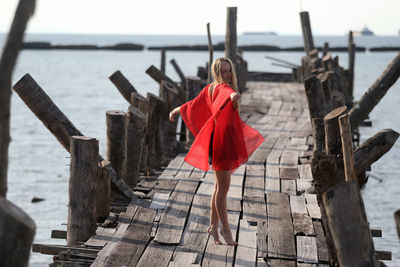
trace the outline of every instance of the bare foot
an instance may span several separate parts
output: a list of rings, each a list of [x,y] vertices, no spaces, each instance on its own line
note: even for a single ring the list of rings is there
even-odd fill
[[[219,240],[218,229],[215,229],[211,226],[209,226],[207,230],[208,233],[213,237],[215,245],[216,243],[216,245],[220,245],[223,243]]]
[[[221,229],[220,232],[221,235],[224,239],[227,244],[231,246],[235,246],[239,244],[233,240],[232,235],[230,230],[226,231],[226,232]]]

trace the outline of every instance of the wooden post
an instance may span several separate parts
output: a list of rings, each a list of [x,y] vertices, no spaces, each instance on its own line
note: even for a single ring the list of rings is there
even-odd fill
[[[305,51],[307,55],[315,48],[314,45],[312,32],[310,23],[309,14],[307,11],[303,11],[305,12],[300,12],[300,16],[302,28],[304,44],[304,51]]]
[[[314,142],[314,151],[324,152],[325,144],[325,140],[324,123],[322,118],[313,118],[312,121],[313,130]]]
[[[213,47],[211,38],[210,27],[210,23],[207,23],[207,27],[208,45],[209,55],[208,70],[208,74],[207,83],[211,83],[212,77],[211,71],[211,67],[213,62]]]
[[[237,20],[237,7],[228,7],[227,10],[227,23],[225,39],[225,57],[230,59],[232,61],[234,69],[236,70],[237,68],[237,32],[236,28]]]
[[[137,92],[137,91],[131,83],[125,77],[118,69],[117,71],[112,74],[109,78],[111,82],[115,85],[123,97],[129,102],[130,102],[130,98],[132,93]]]
[[[356,175],[358,176],[363,173],[375,162],[391,149],[394,144],[399,137],[399,133],[391,129],[387,129],[380,131],[370,138],[364,142],[354,151],[354,155],[356,170]]]
[[[307,99],[310,115],[311,123],[313,118],[323,118],[325,114],[325,100],[324,98],[322,85],[319,79],[315,76],[311,76],[305,80],[305,88]]]
[[[349,117],[347,113],[339,117],[339,123],[340,131],[342,146],[343,158],[345,174],[346,181],[349,181],[356,178],[355,171],[355,167],[353,151],[352,136],[350,129],[349,122]]]
[[[327,215],[329,227],[337,253],[339,266],[379,266],[376,259],[374,247],[359,187],[357,180],[353,180],[350,182],[339,184],[327,191],[323,196],[323,202]]]
[[[136,186],[138,182],[142,151],[143,141],[145,126],[146,119],[144,114],[138,109],[136,107],[130,106],[126,115],[125,132],[124,150],[123,165],[122,173],[125,180],[128,185],[132,187]]]
[[[201,87],[201,79],[197,77],[193,76],[188,76],[187,78],[186,76],[187,83],[186,88],[187,86],[187,101],[189,101],[193,99],[198,95],[202,88]],[[186,129],[186,143],[189,144],[193,143],[194,139],[194,137],[192,133],[191,133],[189,129]]]
[[[349,112],[350,119],[351,129],[355,129],[366,119],[369,114],[373,109],[379,102],[394,83],[396,82],[400,75],[400,53],[399,52],[395,58],[392,61],[386,68],[382,74],[379,77],[371,86],[367,91]]]
[[[175,59],[171,59],[170,62],[173,66],[175,70],[180,78],[181,82],[181,84],[184,90],[185,90],[186,83],[186,79],[178,64],[176,63]]]
[[[33,220],[21,209],[3,197],[0,197],[0,238],[1,242],[0,249],[0,266],[28,266],[31,247],[36,230],[36,226]]]
[[[21,98],[30,109],[43,123],[56,138],[65,149],[69,152],[70,150],[70,137],[76,135],[81,136],[83,135],[54,103],[49,97],[30,75],[26,74],[14,85],[13,89]],[[109,167],[107,169],[110,173],[111,180],[117,187],[120,191],[133,200],[137,199],[136,198],[131,189],[126,184],[122,178],[118,176],[113,168]],[[100,163],[103,159],[101,155],[98,156]]]
[[[111,164],[111,163],[105,160],[103,160],[98,166],[97,186],[96,191],[96,204],[97,208],[96,211],[97,217],[97,221],[103,221],[109,216],[110,208],[111,187],[110,174],[104,166],[104,165]]]
[[[111,110],[106,112],[106,160],[110,162],[112,167],[117,173],[118,175],[122,175],[123,164],[125,152],[125,147],[124,143],[125,137],[125,129],[126,113],[122,111]]]
[[[340,131],[338,119],[339,117],[347,112],[347,106],[343,106],[341,107],[333,110],[324,117],[325,133],[325,148],[326,154],[332,154],[334,155],[341,154],[341,148],[342,148]]]
[[[166,52],[165,48],[162,48],[161,51],[161,59],[160,70],[164,75],[166,72]]]
[[[173,157],[176,155],[177,143],[176,133],[177,131],[177,119],[175,122],[171,122],[168,120],[163,120],[162,124],[164,137],[164,155],[167,155],[169,157]],[[160,93],[160,97],[165,100],[167,112],[171,111],[180,104],[179,102],[178,95],[179,91],[166,81],[163,80],[161,83]]]
[[[147,120],[147,125],[146,134],[148,150],[148,167],[151,169],[156,169],[160,168],[163,158],[163,143],[164,143],[162,130],[162,121],[168,119],[166,111],[166,104],[164,100],[150,93],[147,93],[147,98],[149,105],[149,109],[146,120]]]
[[[349,95],[349,97],[353,97],[354,85],[354,74],[355,58],[356,46],[354,42],[353,36],[353,32],[349,30],[348,55],[349,53],[348,78],[348,86],[347,91]]]
[[[165,80],[171,83],[174,87],[178,88],[178,85],[171,79],[165,74],[163,73],[159,70],[153,65],[151,65],[146,71],[146,73],[158,83],[161,84],[161,81],[164,80]]]
[[[400,240],[400,209],[398,210],[394,213],[395,222],[397,231],[397,233]]]
[[[24,34],[29,18],[33,15],[35,7],[35,1],[25,0],[20,0],[18,5],[4,46],[2,50],[2,54],[0,60],[0,196],[6,197],[7,189],[8,156],[8,149],[11,138],[10,137],[10,108],[12,73],[17,61],[18,54],[22,46],[23,38]]]
[[[323,93],[326,105],[326,111],[327,113],[331,111],[332,110],[331,95],[331,94],[333,90],[333,77],[329,74],[333,74],[333,72],[329,72],[331,71],[327,72],[323,72],[323,73],[318,75],[318,79],[319,79],[322,85]]]
[[[97,139],[83,136],[71,136],[70,141],[71,146],[70,149],[71,160],[70,169],[69,192],[68,216],[67,239],[67,245],[75,245],[79,242],[85,242],[95,233],[97,217],[96,212],[96,185],[98,178],[97,173],[99,149]]]
[[[322,50],[323,58],[329,51],[329,43],[328,42],[324,42],[323,52]]]

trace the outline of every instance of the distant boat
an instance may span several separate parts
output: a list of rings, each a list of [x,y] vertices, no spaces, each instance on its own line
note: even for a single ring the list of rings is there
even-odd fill
[[[372,32],[366,25],[361,31],[355,31],[352,33],[356,36],[374,36],[373,30]]]
[[[244,32],[243,35],[271,35],[276,36],[277,34],[278,33],[271,31],[267,31],[269,32]]]

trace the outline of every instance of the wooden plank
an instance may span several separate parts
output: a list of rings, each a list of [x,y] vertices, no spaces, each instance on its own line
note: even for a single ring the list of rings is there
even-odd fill
[[[184,161],[184,156],[185,158],[186,154],[178,154],[174,159],[170,161],[168,165],[164,170],[162,174],[161,174],[159,178],[167,178],[176,176],[177,173],[181,167]]]
[[[279,175],[280,179],[298,179],[299,174],[298,173],[298,169],[296,168],[284,168],[280,167],[279,170],[280,174]]]
[[[194,198],[192,207],[182,238],[180,245],[176,249],[177,252],[191,252],[196,253],[197,257],[194,263],[198,264],[201,263],[203,257],[203,253],[206,246],[209,234],[207,233],[207,229],[210,223],[209,221],[210,211],[209,205],[210,201],[210,196],[196,195]]]
[[[227,197],[227,201],[234,200],[242,200],[243,190],[243,185],[244,175],[246,170],[246,166],[242,164],[231,176],[231,182]]]
[[[278,115],[282,105],[282,101],[272,101],[269,109],[267,113],[269,115]]]
[[[297,261],[301,262],[310,263],[318,263],[317,245],[316,241],[316,237],[306,236],[297,236]]]
[[[294,146],[305,145],[307,144],[307,137],[291,137],[290,140],[290,146]]]
[[[110,241],[108,241],[106,245],[103,248],[97,255],[96,259],[92,265],[94,267],[99,266],[104,266],[106,261],[118,242],[123,236],[135,214],[138,209],[138,207],[134,206],[128,206],[127,210],[125,213],[121,213],[119,216],[119,222],[117,230]]]
[[[307,214],[307,210],[304,196],[294,196],[290,195],[289,197],[290,203],[290,207],[292,214],[295,213],[302,213]]]
[[[317,195],[315,194],[307,194],[309,193],[305,194],[305,196],[307,204],[318,204]]]
[[[299,235],[314,236],[315,234],[313,225],[311,217],[307,214],[301,213],[292,213],[293,222],[294,232],[295,235]]]
[[[265,186],[264,184],[265,180],[264,173],[264,169],[248,169],[246,172],[245,186],[244,191],[244,196],[263,198],[264,198],[264,194],[265,190],[264,191]]]
[[[229,266],[233,265],[234,259],[234,252],[235,248],[234,246],[220,245],[216,245],[212,239],[213,238],[209,238],[204,255],[202,266],[206,267],[211,266]],[[228,211],[228,219],[232,230],[232,234],[235,238],[238,225],[240,213],[236,212]]]
[[[257,239],[256,235],[257,231],[257,227],[252,225],[246,220],[240,220],[240,224],[238,242],[237,250],[236,251],[235,266],[253,266],[256,260],[257,252]]]
[[[85,241],[85,246],[92,247],[104,247],[107,243],[107,242],[111,240],[117,229],[115,228],[108,228],[98,227],[96,230],[96,234],[90,238],[86,243]]]
[[[266,202],[264,196],[262,198],[258,197],[253,197],[245,196],[243,202],[243,219],[244,219],[251,222],[266,221],[267,219],[267,211]]]
[[[205,176],[204,179],[202,179],[201,183],[198,189],[196,194],[198,195],[205,196],[211,196],[214,190],[214,180],[215,180],[213,171],[208,171]]]
[[[270,267],[294,267],[296,266],[296,262],[294,261],[279,259],[269,259],[271,258],[267,259],[267,266]]]
[[[198,266],[200,267],[200,264],[195,264],[196,258],[197,258],[197,254],[196,253],[186,252],[178,252],[174,254],[174,260],[169,263],[168,267],[172,267],[191,266]]]
[[[297,169],[299,153],[299,151],[289,149],[285,149],[282,154],[280,160],[280,167],[283,168],[292,168]]]
[[[281,184],[281,192],[290,195],[297,195],[296,186],[296,180],[294,179],[282,179],[280,180]]]
[[[169,263],[176,247],[176,246],[167,245],[163,245],[153,241],[152,240],[143,253],[143,254],[137,264],[136,267],[160,266],[168,266]],[[135,266],[136,265],[129,265],[131,266]]]
[[[56,255],[63,251],[70,251],[73,253],[83,253],[95,255],[99,253],[99,249],[87,248],[81,246],[61,245],[38,244],[33,244],[32,247],[32,252],[38,252],[44,254],[52,255]]]
[[[258,221],[257,224],[257,257],[262,258],[267,258],[268,254],[267,238],[268,232],[268,226],[267,221]]]
[[[320,206],[319,208],[318,204],[307,204],[307,209],[310,216],[315,219],[321,219],[321,215]]]
[[[289,200],[287,195],[282,193],[272,193],[270,192],[266,194],[267,200],[268,228],[268,257],[277,258],[296,259],[296,254],[294,241],[293,226],[291,217],[290,210]]]
[[[184,161],[181,167],[178,171],[176,175],[174,176],[180,179],[182,179],[189,178],[194,168],[194,167],[189,164],[185,161]]]
[[[197,187],[198,181],[196,182],[183,180],[179,181],[174,191],[171,195],[169,199],[166,207],[161,217],[156,235],[154,239],[156,241],[163,244],[179,244],[183,231],[184,226],[188,215],[189,208],[194,196],[194,193]]]
[[[166,193],[155,193],[152,199],[151,204],[150,203],[149,209],[157,209],[161,210],[165,209],[166,205],[168,201],[170,194]]]
[[[325,263],[329,262],[329,254],[326,242],[326,238],[324,232],[321,222],[317,221],[313,221],[313,224],[316,235],[317,250],[319,262],[321,262]]]
[[[121,239],[117,243],[109,254],[105,262],[104,266],[120,266],[127,265],[134,266],[136,265],[146,246],[148,241],[150,240],[150,233],[152,226],[153,221],[156,214],[156,211],[140,207],[139,207],[132,220],[123,235]]]
[[[265,187],[265,192],[280,192],[280,187],[279,170],[279,166],[276,164],[269,163],[267,162],[266,168]]]
[[[308,190],[312,187],[312,182],[311,180],[307,181],[309,180],[296,179],[296,185],[297,195],[302,194]]]
[[[299,164],[298,166],[299,178],[303,180],[311,180],[313,179],[311,169],[311,164]]]

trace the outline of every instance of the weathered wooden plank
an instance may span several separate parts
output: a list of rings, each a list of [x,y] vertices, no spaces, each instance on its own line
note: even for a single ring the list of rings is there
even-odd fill
[[[279,259],[272,259],[268,258],[267,261],[267,266],[270,267],[294,267],[296,266],[296,262],[295,261]]]
[[[119,217],[119,223],[118,228],[116,232],[113,236],[111,240],[107,242],[107,243],[103,248],[97,255],[97,257],[92,266],[96,267],[97,266],[104,266],[106,261],[108,258],[110,254],[114,249],[118,242],[123,236],[135,214],[138,208],[139,207],[132,206],[128,206],[127,210],[125,213],[121,213]]]
[[[311,169],[311,164],[299,164],[298,166],[299,178],[303,180],[311,180],[313,179]]]
[[[165,209],[166,205],[168,201],[170,194],[166,193],[155,193],[152,199],[151,204],[150,203],[149,209],[157,209],[161,210]]]
[[[264,173],[264,169],[248,169],[246,172],[245,186],[244,191],[244,196],[264,198],[264,191],[265,186],[264,184],[265,180]]]
[[[174,159],[170,161],[168,165],[164,170],[162,174],[161,174],[159,178],[164,178],[175,177],[182,165],[184,161],[186,154],[178,154]]]
[[[96,230],[96,234],[90,238],[86,243],[85,241],[85,246],[92,247],[104,247],[107,243],[107,242],[111,240],[117,229],[115,228],[108,228],[98,227]]]
[[[163,245],[158,243],[152,240],[143,253],[143,254],[137,264],[136,267],[160,266],[168,266],[168,265],[176,247],[176,246],[167,245]],[[128,265],[130,266],[134,266],[136,265]]]
[[[282,105],[282,101],[272,101],[269,109],[267,113],[269,115],[278,115]]]
[[[286,168],[280,167],[279,169],[280,175],[279,173],[280,179],[298,179],[298,169],[296,168],[290,168],[284,167]]]
[[[243,219],[244,219],[251,222],[266,221],[267,219],[267,210],[265,198],[264,195],[261,199],[260,197],[255,197],[245,196],[243,202]]]
[[[210,208],[209,210],[210,196],[196,195],[194,198],[191,211],[182,237],[180,245],[176,249],[177,252],[191,252],[196,253],[197,257],[194,263],[199,264],[203,257],[203,253],[208,240],[208,236],[207,229],[209,224]]]
[[[318,204],[307,204],[307,209],[310,216],[315,219],[321,219],[321,215],[320,206],[319,208]]]
[[[121,239],[114,247],[107,259],[104,266],[125,265],[129,265],[134,266],[136,265],[150,238],[150,233],[152,226],[153,221],[157,211],[147,209],[145,208],[139,207],[133,218]]]
[[[268,227],[267,220],[265,221],[258,221],[257,224],[257,257],[262,258],[267,258],[268,254],[267,238],[268,232]]]
[[[178,252],[174,254],[174,260],[169,263],[168,267],[172,267],[191,266],[198,266],[200,267],[200,264],[195,264],[196,258],[197,258],[197,254],[196,253],[186,252]]]
[[[240,224],[238,242],[237,250],[236,251],[235,266],[254,266],[255,264],[257,253],[257,239],[256,235],[257,231],[257,227],[250,225],[249,221],[245,220],[240,220]]]
[[[156,241],[163,244],[179,244],[183,231],[184,226],[188,215],[189,208],[194,196],[194,193],[197,187],[198,182],[182,180],[183,181],[179,181],[174,191],[171,195],[169,199],[166,207],[162,216],[161,217],[156,235],[154,239]]]
[[[289,196],[290,202],[290,207],[292,214],[295,213],[302,213],[307,214],[307,210],[304,196],[295,196],[291,195]]]
[[[316,241],[317,245],[317,249],[319,262],[321,262],[325,263],[329,262],[329,254],[326,242],[326,240],[323,228],[321,222],[317,221],[313,221],[313,224],[316,235],[317,240]]]
[[[312,187],[312,181],[310,180],[296,179],[296,184],[297,188],[296,189],[298,194],[302,194]]]
[[[281,184],[281,192],[290,195],[297,195],[296,186],[296,180],[294,179],[282,179],[280,180]]]
[[[270,192],[266,194],[267,200],[268,226],[268,257],[275,258],[296,259],[296,254],[294,241],[293,226],[291,217],[290,210],[289,200],[287,195],[282,193],[272,193]]]
[[[278,164],[271,163],[267,161],[266,168],[265,187],[265,192],[280,192],[280,185],[279,172],[279,168]]]
[[[306,236],[297,236],[297,261],[301,262],[310,263],[318,263],[317,245],[316,241],[316,237]]]
[[[234,200],[242,200],[243,190],[243,185],[244,175],[246,170],[246,166],[242,164],[231,176],[231,182],[227,197],[227,201]]]
[[[307,137],[291,137],[290,140],[290,146],[294,146],[305,145],[307,144]]]
[[[220,245],[216,245],[212,239],[213,238],[209,238],[204,255],[202,266],[206,267],[211,266],[229,266],[233,265],[234,259],[234,252],[235,248],[234,246]],[[240,213],[236,212],[228,211],[228,218],[232,231],[233,238],[234,236],[235,238],[238,225]]]
[[[309,193],[305,194],[305,196],[307,204],[318,204],[317,195],[315,194],[307,194]]]
[[[301,213],[292,213],[294,232],[295,235],[302,235],[311,236],[315,235],[314,229],[311,217],[307,214]]]
[[[198,189],[196,194],[198,195],[207,196],[211,196],[214,190],[214,180],[215,180],[213,171],[208,171],[205,176],[204,179],[202,179],[201,183]]]
[[[289,149],[285,149],[282,154],[280,160],[280,167],[283,168],[293,168],[297,170],[298,160],[299,155],[299,151]]]
[[[194,168],[194,167],[189,164],[188,163],[184,161],[182,165],[175,176],[176,177],[180,179],[182,179],[189,178]]]

